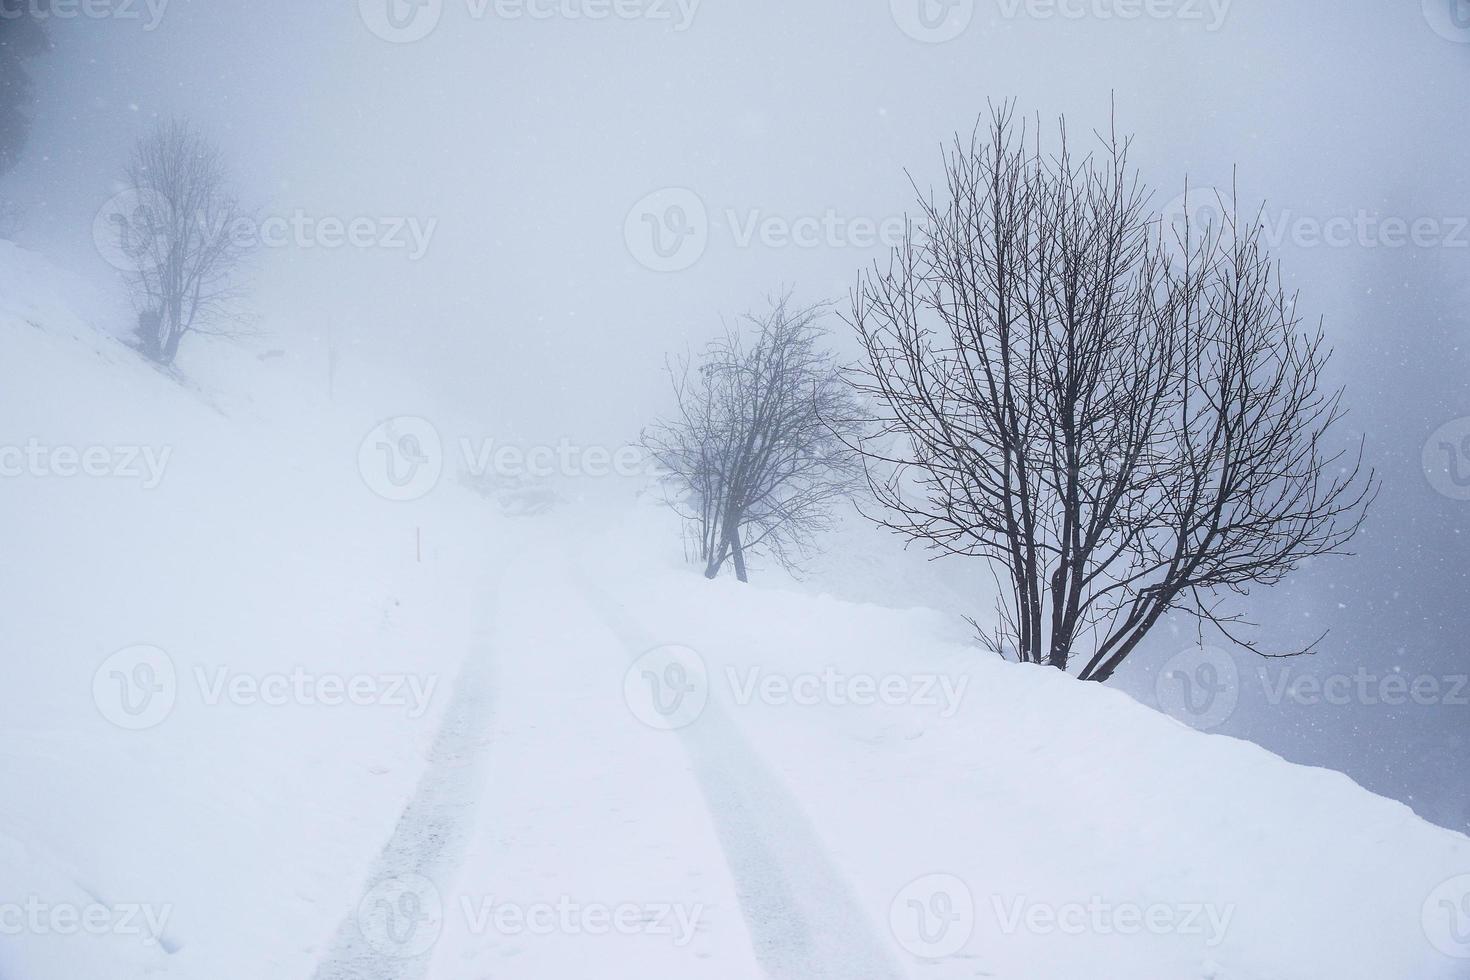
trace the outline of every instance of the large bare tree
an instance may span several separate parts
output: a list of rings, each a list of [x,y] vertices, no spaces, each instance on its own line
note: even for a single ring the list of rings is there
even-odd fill
[[[664,475],[670,504],[684,517],[707,577],[715,578],[731,562],[740,581],[748,581],[748,556],[767,553],[789,569],[810,552],[816,534],[830,526],[833,504],[850,495],[861,482],[861,466],[848,444],[854,437],[856,408],[832,356],[823,348],[822,307],[793,308],[788,296],[773,301],[767,311],[744,317],[744,328],[728,328],[695,363],[687,357],[671,361],[669,369],[677,405],[675,416],[646,430],[643,442]]]
[[[1248,623],[1225,601],[1278,581],[1305,559],[1341,551],[1358,529],[1374,489],[1373,477],[1334,439],[1342,392],[1323,388],[1327,351],[1320,328],[1305,329],[1253,222],[1238,220],[1233,202],[1222,202],[1223,222],[1167,227],[1148,211],[1149,195],[1128,163],[1129,141],[1107,132],[1093,155],[1073,156],[1064,123],[1055,150],[1047,152],[1006,105],[967,140],[957,137],[947,155],[943,192],[920,197],[918,216],[886,267],[875,265],[854,290],[851,318],[867,354],[852,382],[878,409],[861,444],[880,522],[940,552],[989,558],[1001,593],[995,628],[983,636],[1001,654],[1106,682],[1166,613],[1184,612],[1258,654],[1267,652],[1240,631]]]
[[[248,243],[244,222],[248,220],[229,191],[222,152],[183,120],[161,123],[137,144],[125,172],[126,190],[117,198],[127,205],[108,216],[116,237],[115,252],[125,258],[125,275],[139,313],[138,345],[147,356],[163,364],[173,363],[183,337],[219,317],[236,293],[236,276]]]

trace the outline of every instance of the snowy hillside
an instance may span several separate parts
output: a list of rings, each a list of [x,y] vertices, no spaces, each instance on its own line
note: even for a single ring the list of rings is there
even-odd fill
[[[306,344],[202,342],[174,377],[151,368],[113,337],[122,314],[34,257],[0,243],[1,508],[8,518],[0,562],[10,674],[1,691],[0,980],[515,978],[1178,978],[1182,980],[1433,980],[1470,974],[1470,843],[1331,772],[1293,766],[1249,743],[1198,733],[1114,691],[980,655],[957,618],[870,602],[882,589],[825,581],[707,582],[680,562],[677,529],[628,479],[565,479],[524,506],[500,506],[445,473],[422,499],[395,502],[373,471],[375,425],[388,416],[432,417],[446,441],[480,423],[360,380],[328,394]]]

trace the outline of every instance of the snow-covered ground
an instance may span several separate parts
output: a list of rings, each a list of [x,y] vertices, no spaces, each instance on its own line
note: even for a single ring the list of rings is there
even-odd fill
[[[388,415],[430,416],[444,435],[474,428],[425,398],[390,397],[373,384],[343,384],[329,397],[317,362],[289,344],[200,343],[177,377],[152,369],[106,333],[123,314],[36,258],[0,243],[0,449],[7,682],[0,691],[0,980],[510,977],[1158,978],[1387,980],[1470,976],[1470,842],[1330,772],[1293,766],[1248,743],[1196,732],[1117,692],[979,655],[954,617],[877,600],[905,565],[872,559],[870,578],[708,583],[680,563],[676,528],[632,480],[584,479],[507,509],[460,485],[449,462],[431,494],[405,502],[374,468],[380,440],[403,449],[404,428],[374,429]]]

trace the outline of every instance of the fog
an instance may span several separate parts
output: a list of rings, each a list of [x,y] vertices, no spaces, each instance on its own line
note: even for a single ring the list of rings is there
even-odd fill
[[[1445,827],[1470,830],[1469,693],[1469,502],[1425,473],[1425,446],[1439,460],[1437,429],[1470,414],[1470,84],[1470,32],[1456,28],[1454,0],[1161,1],[1139,17],[1118,16],[1124,3],[954,0],[949,27],[926,27],[902,1],[646,0],[602,7],[585,0],[386,0],[403,20],[389,22],[382,1],[261,5],[240,0],[157,0],[104,15],[51,16],[52,52],[33,60],[34,126],[20,166],[0,180],[0,196],[23,209],[18,241],[91,280],[115,278],[92,237],[96,215],[116,192],[130,146],[158,120],[185,116],[223,148],[235,186],[268,235],[252,259],[245,309],[251,335],[329,373],[387,414],[414,414],[426,396],[508,440],[621,444],[669,406],[665,357],[703,344],[727,320],[790,288],[802,302],[833,301],[832,337],[844,359],[858,354],[841,316],[859,270],[885,257],[884,237],[941,174],[942,146],[1007,99],[1049,138],[1062,115],[1079,146],[1115,122],[1162,210],[1186,189],[1232,188],[1263,221],[1307,323],[1321,319],[1335,353],[1329,377],[1346,388],[1343,441],[1377,471],[1383,485],[1351,557],[1319,558],[1276,589],[1256,589],[1242,602],[1266,648],[1290,650],[1329,630],[1315,657],[1265,662],[1239,653],[1239,705],[1215,730],[1254,741],[1292,761],[1335,769]],[[1163,663],[1194,640],[1190,622],[1164,625],[1119,675],[1117,685],[1152,705]],[[981,574],[953,558],[938,567],[954,588],[932,604],[963,614],[989,603]],[[1367,677],[1341,704],[1309,704],[1275,686],[1284,678]],[[1381,703],[1384,676],[1438,684],[1428,703]],[[333,227],[366,218],[355,244]]]
[[[532,17],[539,5],[483,8],[448,0],[433,31],[413,44],[383,41],[351,5],[298,5],[264,14],[255,3],[175,3],[130,17],[54,19],[55,52],[34,64],[38,100],[32,150],[5,188],[27,211],[22,241],[105,275],[90,237],[94,213],[112,194],[130,143],[158,118],[191,117],[224,146],[243,198],[262,214],[298,222],[258,258],[252,308],[260,327],[294,348],[338,338],[352,364],[387,364],[522,440],[629,439],[661,405],[664,354],[702,343],[727,318],[788,287],[806,299],[844,301],[859,269],[882,254],[870,237],[905,212],[937,173],[942,143],[972,128],[990,101],[1013,99],[1048,129],[1064,114],[1075,134],[1109,125],[1110,103],[1161,208],[1186,187],[1237,188],[1284,236],[1278,255],[1307,315],[1324,318],[1352,415],[1386,484],[1355,561],[1328,561],[1281,594],[1256,600],[1284,625],[1304,617],[1336,628],[1319,664],[1451,674],[1465,669],[1464,506],[1430,490],[1418,463],[1424,439],[1467,409],[1466,294],[1470,234],[1453,219],[1466,214],[1470,48],[1438,36],[1414,3],[1176,5],[1174,17],[1131,19],[1017,13],[982,4],[959,38],[933,45],[906,36],[884,5],[751,3],[641,6],[636,18]],[[1459,800],[1434,816],[1463,824],[1470,781],[1453,751],[1464,732],[1464,712],[1320,709],[1289,720],[1272,711],[1238,729],[1293,758],[1345,769],[1379,791]],[[624,229],[633,205],[666,187],[692,190],[709,215],[703,251],[687,270],[652,272],[626,246]],[[313,237],[322,219],[375,218],[374,247],[326,246]],[[1431,247],[1380,234],[1380,220],[1439,221]],[[1313,232],[1334,217],[1355,222],[1339,241],[1319,242]],[[805,218],[812,237],[798,244],[780,236]],[[775,219],[775,237],[752,223]]]

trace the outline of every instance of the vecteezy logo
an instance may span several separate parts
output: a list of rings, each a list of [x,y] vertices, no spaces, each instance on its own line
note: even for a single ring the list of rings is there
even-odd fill
[[[160,267],[167,254],[167,239],[172,225],[173,209],[167,199],[157,192],[146,189],[128,189],[114,196],[105,203],[94,218],[93,231],[94,244],[102,258],[114,268],[127,273],[145,272]]]
[[[1197,647],[1180,652],[1168,660],[1156,676],[1155,693],[1159,708],[1175,718],[1201,730],[1210,730],[1219,726],[1233,714],[1239,698],[1239,673],[1233,657],[1223,650],[1209,647]]]
[[[625,218],[624,232],[625,242],[630,254],[643,266],[655,272],[676,272],[690,268],[703,256],[709,241],[709,220],[704,202],[694,191],[683,188],[666,188],[647,195],[634,204]]]
[[[405,874],[381,880],[366,893],[359,904],[356,916],[358,927],[365,940],[379,953],[393,958],[408,958],[420,955],[428,950],[436,943],[443,929],[443,904],[439,890],[429,879],[417,874]]]
[[[1458,43],[1470,44],[1470,0],[1423,0],[1423,10],[1425,18],[1433,30],[1443,38]]]
[[[688,726],[699,718],[707,706],[709,695],[708,671],[702,657],[695,651],[685,646],[665,645],[650,650],[638,658],[624,676],[624,698],[631,712],[643,723],[660,730],[677,730]]]
[[[972,936],[975,924],[975,909],[973,895],[963,879],[947,874],[929,874],[912,881],[895,896],[890,907],[890,926],[894,936],[903,948],[914,955],[927,959],[942,959],[953,955],[964,948]]]
[[[441,19],[444,5],[443,0],[358,0],[359,12],[364,23],[374,35],[391,43],[407,44],[423,39],[433,32]]]
[[[905,34],[919,41],[927,43],[943,43],[957,38],[967,30],[973,18],[975,10],[975,0],[890,0],[890,8],[894,21]]]
[[[1447,956],[1460,959],[1470,959],[1470,874],[1450,878],[1433,890],[1425,901],[1422,910],[1422,923],[1426,937],[1437,950]]]
[[[108,657],[95,672],[92,687],[94,703],[105,719],[122,728],[136,731],[154,727],[167,718],[175,705],[177,694],[177,674],[171,658],[161,649],[147,645],[137,645],[120,650]]]
[[[1461,501],[1470,500],[1470,417],[1463,417],[1451,421],[1437,429],[1424,444],[1422,458],[1423,468],[1430,485],[1435,491],[1448,498]]]
[[[443,466],[442,442],[436,428],[424,418],[402,416],[385,421],[369,432],[360,445],[358,457],[359,471],[368,487],[383,498],[399,502],[417,500],[432,491],[439,481]]]

